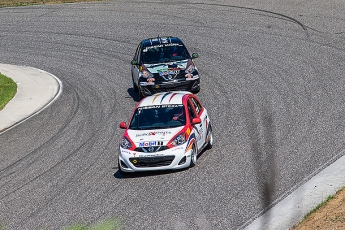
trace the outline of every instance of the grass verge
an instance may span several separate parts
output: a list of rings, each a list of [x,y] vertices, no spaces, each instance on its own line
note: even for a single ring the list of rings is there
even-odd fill
[[[305,215],[305,217],[299,222],[301,223],[309,218],[312,214],[317,212],[320,208],[326,205],[330,200],[334,198],[334,195],[330,195],[332,196],[328,196],[327,199],[315,207],[315,208]]]
[[[76,224],[63,229],[65,230],[120,230],[121,228],[121,224],[119,220],[115,219],[108,219],[110,220],[106,220],[91,226],[89,226],[82,224]]]
[[[91,2],[104,1],[102,0],[0,0],[0,8],[3,7],[11,7],[22,6],[35,5],[54,4],[70,3],[87,2]]]
[[[327,199],[317,206],[307,214],[305,216],[299,223],[292,227],[293,230],[299,230],[322,229],[345,229],[345,206],[344,208],[345,200],[345,187],[344,187],[338,191],[333,195],[327,197]]]
[[[5,106],[15,95],[17,91],[17,84],[11,79],[0,73],[0,110],[2,110]]]

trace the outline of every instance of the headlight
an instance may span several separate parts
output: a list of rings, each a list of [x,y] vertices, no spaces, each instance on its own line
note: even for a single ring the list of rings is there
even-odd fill
[[[120,144],[121,147],[125,149],[128,149],[132,147],[132,145],[130,141],[125,137],[122,137]]]
[[[183,133],[177,136],[172,140],[171,144],[174,146],[182,145],[182,144],[186,143],[186,137],[185,133]]]

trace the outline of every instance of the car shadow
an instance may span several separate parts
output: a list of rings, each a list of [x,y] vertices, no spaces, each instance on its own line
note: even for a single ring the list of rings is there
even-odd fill
[[[134,101],[139,102],[140,100],[139,99],[139,95],[137,91],[136,93],[132,87],[127,89],[127,93],[128,93],[130,97],[132,97]]]
[[[165,170],[142,172],[137,172],[131,173],[124,175],[120,173],[117,166],[116,166],[112,169],[116,169],[118,170],[114,173],[114,177],[118,179],[124,179],[146,177],[156,176],[161,175],[165,175],[180,172],[182,172],[190,169],[190,167],[174,170]],[[205,148],[198,154],[198,159],[209,149]]]
[[[138,172],[130,173],[125,175],[121,174],[119,170],[116,171],[114,175],[115,178],[118,179],[124,179],[146,177],[150,177],[154,176],[165,175],[180,172],[188,170],[190,168],[182,168],[184,169],[170,170],[154,171],[142,172]],[[114,169],[116,168],[117,170],[117,167],[114,167]]]

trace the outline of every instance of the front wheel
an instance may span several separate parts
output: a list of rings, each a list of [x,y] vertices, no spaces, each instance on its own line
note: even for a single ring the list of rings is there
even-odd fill
[[[140,88],[138,90],[138,101],[141,101],[143,99],[143,95]]]
[[[138,92],[138,87],[135,83],[133,76],[132,77],[132,86],[134,91],[137,92]]]
[[[197,161],[197,150],[195,145],[193,144],[192,150],[191,153],[191,158],[190,167],[194,167],[196,165]]]

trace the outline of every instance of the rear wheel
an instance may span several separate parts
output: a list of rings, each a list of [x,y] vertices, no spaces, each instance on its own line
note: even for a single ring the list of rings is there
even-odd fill
[[[197,161],[197,150],[195,145],[193,144],[192,150],[191,153],[191,158],[190,167],[194,167],[196,165]]]
[[[208,149],[211,149],[213,146],[213,137],[212,128],[210,124],[209,127],[206,139],[208,141],[207,146]]]

